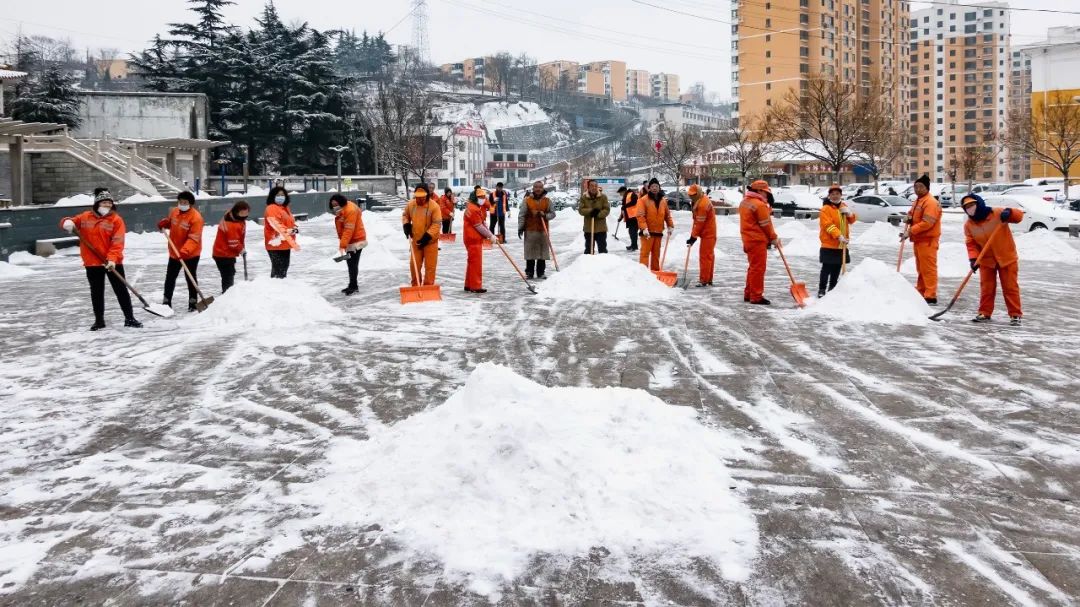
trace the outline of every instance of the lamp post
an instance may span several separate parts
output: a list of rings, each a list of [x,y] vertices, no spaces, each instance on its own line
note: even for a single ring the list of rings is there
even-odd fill
[[[343,152],[349,149],[348,146],[340,145],[329,148],[332,151],[336,153],[337,181],[337,188],[338,192],[341,192],[342,186],[342,180],[341,157]]]
[[[223,157],[215,160],[214,163],[220,166],[220,185],[219,196],[224,197],[227,192],[226,189],[226,183],[225,179],[226,173],[226,168],[232,161]]]

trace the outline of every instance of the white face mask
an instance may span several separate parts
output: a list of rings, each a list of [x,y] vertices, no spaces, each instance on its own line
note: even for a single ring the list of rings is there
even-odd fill
[[[275,203],[280,204],[284,204],[286,200],[286,196],[279,195],[274,198]]]
[[[966,213],[969,217],[973,217],[977,209],[977,205],[970,205],[966,207],[964,207],[965,214]]]
[[[101,216],[106,216],[112,211],[111,207],[102,205],[97,208],[96,212]]]
[[[189,210],[191,208],[190,204],[182,203],[178,205],[178,207],[181,212],[185,212]]]

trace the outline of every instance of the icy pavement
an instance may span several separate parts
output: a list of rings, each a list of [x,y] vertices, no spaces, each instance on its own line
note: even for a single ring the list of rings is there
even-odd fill
[[[160,320],[141,313],[145,330],[124,330],[111,293],[107,294],[109,330],[91,334],[87,282],[75,256],[23,260],[0,274],[0,605],[145,604],[325,605],[594,604],[1072,605],[1080,602],[1080,421],[1077,296],[1080,272],[1077,241],[1047,234],[1031,240],[1032,257],[1020,261],[1026,325],[973,325],[976,283],[942,324],[868,323],[861,313],[836,318],[794,310],[778,258],[770,257],[767,310],[741,303],[744,257],[724,217],[718,246],[716,288],[677,290],[671,299],[628,304],[615,287],[606,301],[530,296],[497,249],[485,254],[485,296],[463,293],[464,249],[444,243],[439,265],[444,302],[401,307],[396,289],[408,278],[396,215],[366,214],[369,234],[383,238],[362,257],[359,295],[344,298],[345,268],[328,260],[336,246],[326,218],[301,224],[302,246],[284,283],[255,282],[219,299],[207,313]],[[127,259],[128,274],[151,299],[160,297],[166,246],[159,235],[133,236]],[[871,256],[895,268],[897,250],[881,226],[854,225],[853,264]],[[570,268],[583,249],[579,218],[563,212],[552,227],[561,266]],[[666,270],[682,270],[689,214],[680,212]],[[793,255],[795,273],[815,291],[818,267],[814,256]],[[249,230],[252,277],[269,273],[255,230]],[[208,258],[199,269],[207,292],[217,294],[217,272]],[[783,230],[788,239],[816,238],[816,223]],[[960,217],[947,217],[945,241],[960,243]],[[949,298],[959,278],[943,278],[940,297]],[[629,258],[623,230],[611,254]],[[511,234],[509,250],[520,257],[521,243]]]

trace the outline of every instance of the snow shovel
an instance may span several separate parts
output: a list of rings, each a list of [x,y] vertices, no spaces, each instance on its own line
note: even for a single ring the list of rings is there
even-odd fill
[[[545,217],[541,216],[541,221],[545,235],[552,258],[556,271],[559,271],[559,266],[555,252],[551,240],[547,222]]]
[[[169,307],[162,304],[152,304],[146,301],[136,289],[116,270],[110,270],[140,302],[144,310],[153,315],[168,319],[174,315],[174,311]],[[75,228],[74,233],[81,243],[85,246],[100,259],[107,262],[107,257],[101,253],[91,245],[81,238],[79,231]]]
[[[688,246],[686,258],[684,266],[684,279],[683,290],[687,290],[690,282],[688,271],[689,263],[693,244]]]
[[[619,229],[622,222],[621,216],[617,222],[617,226],[615,231],[613,235],[614,240],[619,241],[618,234]]]
[[[596,255],[595,227],[595,217],[591,219],[590,231],[591,255]]]
[[[248,274],[247,261],[247,257],[246,250],[242,252],[243,269],[244,273],[244,278],[245,282],[249,280]]]
[[[776,246],[791,282],[790,292],[798,307],[805,307],[806,301],[810,298],[805,283],[797,282],[794,277],[786,258],[783,253],[781,245],[778,240]]]
[[[421,285],[415,286],[403,286],[399,288],[401,300],[401,304],[441,301],[441,290],[439,285]],[[415,273],[418,282],[423,282],[420,271],[413,252],[410,250],[409,255],[412,268]]]
[[[536,294],[537,292],[533,286],[531,285],[526,277],[519,267],[509,254],[502,243],[497,243],[499,248],[503,253],[522,279],[531,293]]]
[[[266,217],[265,221],[269,223],[282,240],[286,242],[292,250],[300,251],[300,247],[291,234],[278,222],[276,218]]]
[[[653,271],[654,275],[664,284],[669,287],[674,287],[678,280],[678,276],[677,272],[668,272],[663,270],[665,263],[668,246],[671,238],[670,232],[665,240],[660,266],[660,270]]]
[[[971,269],[959,286],[953,297],[947,306],[939,312],[929,317],[932,320],[937,321],[955,305],[964,289],[974,274],[976,270]],[[1001,224],[994,231],[988,239],[982,250],[975,260],[975,265],[978,266],[986,253],[990,250],[991,245],[996,236],[1001,232],[1003,228],[1007,228],[1007,224]]]
[[[846,243],[841,243],[842,262],[841,265],[841,274],[846,276],[846,266],[847,254]],[[840,219],[842,235],[846,237],[851,233],[848,231],[846,220],[843,214],[841,214]]]
[[[175,253],[187,277],[191,282],[194,287],[199,298],[196,304],[196,310],[201,313],[205,311],[214,300],[214,297],[206,298],[202,293],[195,278],[191,273],[183,259],[180,258],[180,253],[171,239],[167,237],[167,241],[171,250]]]

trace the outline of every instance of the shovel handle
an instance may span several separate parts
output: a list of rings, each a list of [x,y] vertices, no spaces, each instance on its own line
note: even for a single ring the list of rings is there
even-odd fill
[[[689,282],[688,270],[691,253],[692,249],[694,245],[692,244],[688,246],[684,267],[684,290],[688,288]]]
[[[796,281],[784,254],[781,245],[778,240],[776,247],[779,253],[788,275],[791,282],[792,286],[796,286]]]
[[[660,269],[662,272],[665,265],[666,259],[666,255],[671,238],[671,233],[670,230],[665,240],[662,254],[660,262]]]
[[[114,269],[111,269],[110,272],[119,279],[132,294],[138,299],[145,309],[151,306],[132,285],[126,280],[124,276]],[[97,257],[104,262],[108,261],[106,256],[101,253],[92,245],[82,238],[78,228],[74,228],[73,232],[79,240],[81,244],[93,253]]]
[[[975,269],[971,269],[957,289],[953,297],[945,309],[931,316],[930,319],[937,320],[952,308],[958,300],[961,294],[968,283],[975,273]],[[977,267],[987,252],[990,250],[991,245],[995,238],[1003,229],[1007,229],[1007,224],[1001,223],[990,236],[974,262]]]
[[[502,243],[497,243],[498,246],[503,253],[525,283],[530,292],[536,293],[535,289],[528,281],[526,277],[519,267],[509,254]]]
[[[187,277],[191,282],[199,296],[200,300],[205,300],[206,298],[202,293],[197,282],[184,261],[180,256],[180,252],[168,236],[166,238],[170,248],[177,256],[177,258],[181,265]]]
[[[541,216],[541,221],[547,242],[552,258],[556,271],[559,271],[559,266],[555,252],[553,247],[547,222],[545,217]]]
[[[897,272],[900,272],[903,259],[904,250],[906,242],[906,239],[901,239],[900,244],[896,269]]]

